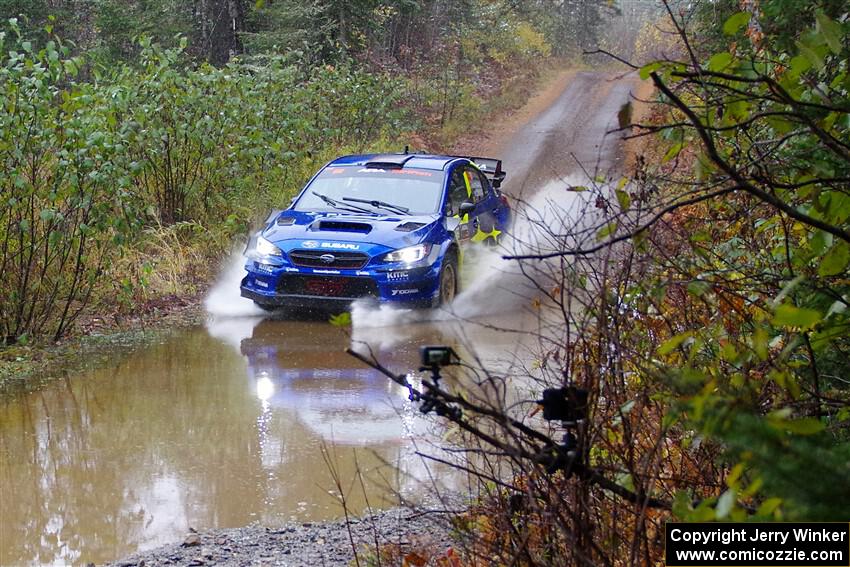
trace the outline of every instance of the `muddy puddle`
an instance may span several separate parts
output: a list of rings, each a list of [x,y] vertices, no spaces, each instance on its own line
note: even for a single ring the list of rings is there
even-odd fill
[[[422,501],[437,485],[457,490],[462,480],[452,470],[422,461],[415,452],[431,450],[440,433],[408,400],[405,390],[342,351],[353,341],[350,332],[321,321],[286,321],[258,318],[232,318],[187,330],[109,364],[52,382],[42,390],[0,401],[0,565],[100,563],[183,538],[190,528],[236,527],[255,522],[271,525],[337,518],[344,515],[330,468],[340,475],[352,514],[398,503],[399,497]],[[401,327],[382,327],[360,332],[354,342],[372,349],[386,365],[401,372],[418,367],[420,344],[453,344],[456,338],[436,325],[408,323]]]

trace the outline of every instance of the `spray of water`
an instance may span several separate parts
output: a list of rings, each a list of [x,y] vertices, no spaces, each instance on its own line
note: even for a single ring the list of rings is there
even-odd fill
[[[589,230],[599,219],[592,201],[600,194],[599,187],[594,191],[584,190],[591,183],[585,176],[576,175],[551,182],[535,192],[532,198],[518,206],[514,212],[515,219],[511,231],[496,248],[472,247],[465,252],[463,290],[449,307],[434,311],[398,309],[384,305],[377,307],[366,304],[355,304],[352,310],[352,322],[354,329],[400,326],[438,320],[472,319],[519,310],[528,304],[535,291],[529,272],[516,261],[503,257],[554,251],[565,244],[553,235],[564,234],[579,235],[566,244],[581,244],[582,234],[592,234]],[[540,272],[546,266],[541,264],[534,268]]]
[[[244,259],[240,253],[234,252],[229,258],[218,280],[207,296],[204,303],[207,313],[216,318],[256,317],[265,313],[250,300],[240,296],[240,282],[246,273],[244,269]]]

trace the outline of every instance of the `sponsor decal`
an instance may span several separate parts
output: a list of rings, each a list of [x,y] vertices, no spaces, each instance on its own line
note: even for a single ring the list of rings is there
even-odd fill
[[[314,269],[313,268],[312,273],[319,274],[339,274],[342,273],[338,270],[330,270],[318,269]]]
[[[352,250],[357,250],[361,247],[357,244],[351,243],[327,242],[322,242],[311,240],[301,242],[301,247],[308,249],[325,248]]]
[[[256,268],[259,270],[270,273],[276,268],[276,266],[262,263],[256,263]]]
[[[434,173],[426,171],[411,169],[398,169],[394,168],[389,170],[373,168],[362,168],[356,173],[380,173],[396,175],[403,175],[421,177],[433,177]]]
[[[268,288],[269,286],[270,285],[266,282],[258,279],[254,282],[259,286],[264,288]]]
[[[404,271],[402,272],[388,272],[387,276],[389,280],[405,280],[409,278],[409,272]]]
[[[284,269],[287,272],[299,272],[300,270],[298,268],[288,267]]]
[[[371,274],[367,271],[356,271],[356,275],[361,276],[370,276]]]
[[[418,293],[420,291],[417,289],[395,289],[391,290],[393,296],[400,295],[406,295]]]

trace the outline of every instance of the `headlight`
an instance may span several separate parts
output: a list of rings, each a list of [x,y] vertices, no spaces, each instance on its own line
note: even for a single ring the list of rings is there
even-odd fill
[[[417,245],[404,248],[388,253],[384,258],[385,261],[389,263],[401,262],[409,264],[415,263],[421,260],[427,256],[431,249],[431,244],[419,244]]]
[[[283,256],[282,251],[268,240],[261,236],[258,236],[256,243],[256,250],[258,254],[266,256]]]

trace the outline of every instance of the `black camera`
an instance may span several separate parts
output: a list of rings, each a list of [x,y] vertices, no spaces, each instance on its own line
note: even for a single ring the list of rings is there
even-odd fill
[[[543,390],[543,399],[536,401],[543,407],[543,417],[547,420],[559,420],[568,423],[575,423],[587,419],[588,405],[588,391],[574,386],[568,386],[561,388],[552,388]]]
[[[423,367],[432,368],[458,364],[459,362],[459,357],[451,347],[443,346],[425,346],[421,348],[421,358]]]

